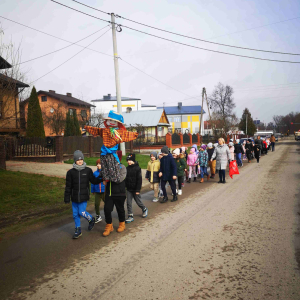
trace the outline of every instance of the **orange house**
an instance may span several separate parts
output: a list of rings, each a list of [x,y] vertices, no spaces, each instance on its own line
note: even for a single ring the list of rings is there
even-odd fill
[[[66,95],[56,93],[54,90],[49,90],[49,92],[45,91],[38,91],[37,93],[43,117],[45,134],[47,136],[63,135],[64,129],[64,122],[66,117],[66,113],[69,111],[72,115],[76,112],[78,119],[79,123],[84,124],[90,117],[90,110],[94,105],[73,97],[71,93],[66,93]],[[22,102],[22,109],[25,116],[25,121],[27,125],[28,106],[29,102],[29,98]]]

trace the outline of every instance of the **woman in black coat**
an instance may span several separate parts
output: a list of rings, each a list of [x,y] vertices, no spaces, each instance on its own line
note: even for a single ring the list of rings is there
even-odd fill
[[[253,146],[252,143],[251,139],[248,139],[245,146],[246,151],[246,155],[248,159],[248,163],[250,163],[252,159]]]

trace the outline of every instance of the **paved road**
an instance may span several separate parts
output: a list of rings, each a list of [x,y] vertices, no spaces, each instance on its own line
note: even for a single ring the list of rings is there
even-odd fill
[[[260,164],[254,163],[249,164],[240,170],[240,175],[228,180],[227,184],[221,185],[211,181],[203,184],[193,183],[184,188],[184,194],[177,203],[160,204],[151,202],[149,193],[144,196],[146,204],[149,208],[149,218],[145,219],[140,218],[140,211],[135,207],[136,220],[128,226],[124,234],[113,233],[107,239],[100,236],[105,224],[100,224],[91,233],[84,231],[82,239],[74,241],[70,239],[73,228],[72,222],[65,224],[57,224],[31,234],[0,243],[0,278],[1,284],[0,299],[126,299],[273,299],[300,299],[300,273],[296,253],[300,247],[298,226],[300,206],[299,180],[300,176],[300,145],[292,141],[283,141],[276,151],[262,158]]]

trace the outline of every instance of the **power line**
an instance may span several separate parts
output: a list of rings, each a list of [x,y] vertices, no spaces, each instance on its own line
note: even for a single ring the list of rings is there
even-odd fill
[[[225,44],[214,42],[185,35],[177,33],[163,29],[152,26],[123,17],[119,15],[116,16],[123,19],[134,23],[140,25],[153,29],[171,34],[199,41],[207,43],[209,43],[222,46],[230,47],[240,49],[247,50],[270,53],[288,55],[295,55],[299,56],[300,54],[292,53],[278,52],[267,50],[257,49],[244,47],[236,46]],[[97,11],[99,11],[103,13],[110,14],[108,13],[103,11],[75,0],[72,0],[72,1]],[[295,17],[297,18],[292,18],[295,19],[299,19],[300,17]]]
[[[70,47],[75,44],[84,40],[97,33],[101,31],[105,28],[109,26],[108,24],[107,26],[106,26],[95,32],[82,39],[75,42],[67,46],[51,52],[45,54],[29,60],[22,62],[19,63],[13,66],[15,66],[19,65],[38,59],[49,55],[60,51]]]
[[[284,63],[299,64],[300,62],[290,61],[277,60],[271,59],[267,59],[242,55],[235,54],[231,53],[209,49],[187,44],[169,39],[165,38],[155,35],[127,26],[119,24],[116,24],[117,26],[127,28],[131,30],[145,34],[154,37],[174,43],[182,45],[193,48],[211,52],[233,56],[246,58],[264,61],[279,62]],[[51,0],[51,1],[70,9],[93,18],[98,19],[102,21],[109,22],[107,21],[102,19],[86,13],[79,10],[73,8],[69,6],[65,5],[53,0]]]
[[[86,48],[83,46],[61,38],[48,33],[42,31],[24,24],[18,22],[7,18],[0,15],[0,18],[2,18],[11,22],[15,23],[19,25],[27,28],[38,32],[56,39],[66,42],[70,44],[73,44],[79,47],[87,49],[104,55],[112,57],[114,56],[95,50],[90,48]]]
[[[40,77],[30,83],[30,85],[35,82],[44,77],[50,73],[57,69],[66,63],[79,54],[86,49],[95,42],[103,36],[109,31],[110,31],[110,27],[108,30],[96,39],[81,50],[74,55],[72,56],[68,59],[56,67]]]

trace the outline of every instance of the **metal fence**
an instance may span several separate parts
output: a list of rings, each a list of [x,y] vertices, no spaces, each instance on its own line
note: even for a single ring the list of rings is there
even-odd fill
[[[12,157],[17,156],[39,156],[56,155],[56,150],[55,139],[50,137],[45,138],[33,137],[23,137],[21,138],[15,139],[8,147],[10,153],[8,154],[12,156]],[[13,147],[10,146],[13,145]]]
[[[181,143],[179,134],[175,133],[173,133],[172,136],[172,144],[176,144],[174,145],[179,144]]]
[[[183,135],[183,143],[185,144],[189,144],[190,142],[190,138],[189,134],[185,133]]]

